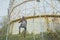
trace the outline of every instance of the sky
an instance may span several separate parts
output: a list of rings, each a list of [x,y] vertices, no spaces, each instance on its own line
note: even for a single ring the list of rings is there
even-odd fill
[[[7,15],[8,14],[9,2],[11,1],[7,0],[0,0],[0,17],[3,16]],[[60,10],[59,7],[60,9],[60,6],[57,6],[58,10],[59,10]],[[47,8],[46,10],[48,10]],[[18,1],[19,0],[17,0],[17,1]],[[56,2],[56,3],[57,3],[58,2]],[[56,1],[56,0],[55,0],[55,1]]]
[[[3,16],[6,16],[8,14],[8,10],[7,10],[9,6],[9,0],[0,0],[0,22],[3,22]],[[2,28],[2,25],[0,25],[0,28]]]
[[[9,0],[0,0],[0,16],[3,16],[8,14],[7,11],[7,10],[9,6]]]
[[[9,4],[9,0],[0,0],[0,16],[4,16],[8,14],[7,11]]]

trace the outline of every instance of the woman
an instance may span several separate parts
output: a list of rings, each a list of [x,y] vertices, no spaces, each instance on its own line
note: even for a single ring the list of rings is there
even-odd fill
[[[25,32],[24,30],[24,36],[25,38],[26,31],[27,21],[25,17],[23,16],[19,22],[20,23],[22,24],[19,26],[19,35],[20,33],[20,29],[23,28],[24,28]]]

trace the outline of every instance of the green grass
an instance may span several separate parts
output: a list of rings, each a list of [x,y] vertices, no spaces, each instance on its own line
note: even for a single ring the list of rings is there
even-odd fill
[[[38,34],[34,35],[32,34],[27,34],[25,38],[21,35],[8,35],[8,40],[35,40],[33,39],[38,40],[60,40],[60,36],[59,38],[60,34],[59,36],[57,34],[53,33],[43,33],[43,37],[42,38],[42,34]],[[1,35],[0,38],[0,40],[5,40],[6,39],[6,35]]]

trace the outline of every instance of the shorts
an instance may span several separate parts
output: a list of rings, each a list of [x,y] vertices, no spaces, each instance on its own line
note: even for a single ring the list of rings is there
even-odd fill
[[[19,31],[22,27],[23,28],[26,30],[26,26],[24,26],[20,25],[19,27]]]

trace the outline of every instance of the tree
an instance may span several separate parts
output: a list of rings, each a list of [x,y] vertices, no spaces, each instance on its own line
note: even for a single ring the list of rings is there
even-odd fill
[[[3,22],[0,23],[2,26],[2,28],[0,30],[0,34],[4,35],[3,34],[5,35],[6,34],[8,25],[7,26],[8,21],[8,17],[7,16],[3,16]]]

